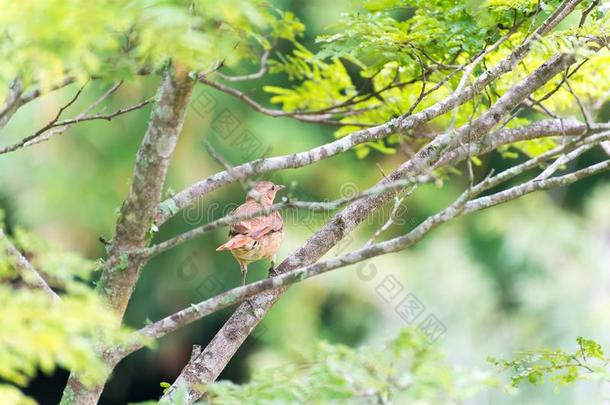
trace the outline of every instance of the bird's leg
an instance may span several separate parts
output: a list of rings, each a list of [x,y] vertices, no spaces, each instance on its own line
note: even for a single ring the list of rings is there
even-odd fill
[[[240,268],[242,275],[242,286],[246,284],[247,268],[247,264],[240,262]]]
[[[240,269],[242,273],[242,285],[243,287],[246,283],[247,269],[247,264],[240,261],[239,260],[240,268]],[[256,314],[255,309],[250,299],[247,299],[249,300],[243,301],[248,303],[249,305],[250,311],[255,318]]]
[[[271,274],[275,269],[275,262],[276,258],[275,255],[271,257],[270,258],[270,267],[268,271],[268,274]]]

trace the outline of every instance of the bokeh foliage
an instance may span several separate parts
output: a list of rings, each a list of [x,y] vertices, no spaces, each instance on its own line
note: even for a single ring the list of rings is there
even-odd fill
[[[509,370],[514,374],[511,378],[511,384],[516,387],[525,382],[532,384],[542,384],[548,378],[559,387],[582,380],[597,381],[607,381],[610,376],[607,368],[609,360],[606,356],[600,344],[592,340],[581,337],[576,338],[577,348],[574,352],[567,352],[561,349],[543,349],[521,353],[516,358],[508,360],[489,358],[488,360],[500,369]]]
[[[300,46],[288,55],[283,55],[271,64],[271,72],[284,72],[296,83],[288,89],[270,85],[264,89],[273,95],[270,101],[280,104],[286,111],[327,109],[354,100],[360,100],[353,108],[362,112],[342,119],[343,126],[335,132],[337,137],[343,136],[362,127],[351,123],[369,125],[380,124],[411,110],[418,112],[438,102],[456,90],[462,78],[455,68],[474,59],[505,35],[512,34],[509,39],[487,55],[483,64],[475,68],[466,82],[473,81],[490,67],[503,59],[554,10],[561,1],[544,1],[540,11],[536,0],[512,1],[508,0],[447,2],[443,0],[433,1],[397,0],[363,2],[357,10],[343,14],[339,20],[329,28],[330,34],[319,35],[316,40],[320,50],[316,54]],[[610,29],[607,13],[596,10],[582,27],[575,28],[571,25],[555,31],[548,37],[539,40],[523,62],[514,67],[512,74],[503,76],[485,92],[460,108],[435,118],[424,128],[416,128],[416,136],[463,125],[482,113],[519,80],[529,74],[552,55],[560,51],[573,53],[588,59],[584,68],[569,76],[574,95],[561,85],[559,76],[534,93],[536,99],[553,92],[545,101],[545,106],[558,113],[575,110],[575,96],[590,102],[607,96],[609,80],[599,77],[608,57],[607,49],[594,54],[586,47],[587,37]],[[396,136],[359,146],[356,150],[359,157],[365,157],[372,149],[393,155],[398,140]],[[555,146],[554,142],[527,141],[513,145],[516,149],[533,157]],[[539,119],[539,114],[523,113],[503,125],[511,127]],[[419,102],[420,95],[436,86],[440,86]]]
[[[270,48],[270,40],[266,37],[293,38],[300,29],[299,24],[293,21],[293,16],[271,8],[263,1],[224,0],[200,1],[164,0],[112,0],[91,2],[50,0],[38,1],[33,0],[21,2],[1,1],[3,12],[0,18],[5,38],[0,49],[0,79],[6,83],[18,76],[27,84],[37,83],[48,89],[66,74],[76,76],[82,83],[92,76],[111,78],[130,77],[142,69],[157,69],[170,59],[189,69],[205,71],[221,61],[230,66],[259,53],[260,48]]]
[[[345,346],[320,342],[312,359],[298,366],[288,366],[261,370],[255,373],[249,383],[240,385],[229,382],[221,382],[210,385],[211,403],[234,404],[249,402],[258,404],[275,402],[286,403],[411,403],[420,401],[424,403],[448,403],[465,400],[474,395],[480,390],[499,385],[499,381],[489,374],[456,371],[446,361],[435,346],[430,344],[429,337],[417,329],[407,327],[390,340],[378,345],[362,346],[356,349]]]
[[[82,375],[84,384],[96,384],[103,380],[108,372],[107,367],[98,354],[100,345],[117,345],[127,337],[128,329],[120,326],[120,322],[114,313],[107,308],[102,300],[92,287],[91,281],[96,264],[72,252],[66,252],[51,246],[35,235],[17,227],[11,241],[0,241],[0,302],[0,379],[21,386],[26,386],[38,373],[53,374],[58,367],[75,370]],[[11,259],[3,253],[4,243],[13,243],[40,271],[42,275],[56,291],[62,291],[61,300],[53,301],[41,291],[32,290],[23,285]],[[25,404],[30,400],[16,394],[16,388],[5,384],[0,384],[1,398],[11,398],[8,403]]]

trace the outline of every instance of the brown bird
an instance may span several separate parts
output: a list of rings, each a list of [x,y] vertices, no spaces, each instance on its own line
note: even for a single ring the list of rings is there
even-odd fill
[[[271,269],[274,268],[276,254],[283,240],[283,221],[279,212],[274,212],[267,216],[259,216],[231,225],[229,233],[230,240],[216,249],[217,251],[230,250],[239,264],[242,275],[242,284],[245,284],[248,264],[267,257],[271,262]],[[237,216],[247,215],[259,211],[265,207],[272,206],[276,193],[284,187],[268,181],[259,181],[246,197],[246,201],[231,214]]]

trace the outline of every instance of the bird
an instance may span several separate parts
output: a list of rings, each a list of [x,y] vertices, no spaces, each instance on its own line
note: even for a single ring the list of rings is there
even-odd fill
[[[228,250],[232,253],[239,265],[242,276],[242,285],[245,285],[248,264],[266,258],[270,260],[271,267],[270,272],[274,269],[277,251],[278,251],[284,238],[283,221],[280,213],[276,211],[266,216],[259,216],[233,224],[229,228],[230,239],[215,250],[220,251]],[[247,194],[245,203],[236,208],[232,213],[233,216],[241,216],[251,214],[273,205],[276,193],[285,187],[269,181],[258,181]]]

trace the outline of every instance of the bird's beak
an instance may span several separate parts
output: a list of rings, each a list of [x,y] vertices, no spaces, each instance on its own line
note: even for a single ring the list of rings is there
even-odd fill
[[[283,185],[275,185],[278,187],[278,191],[285,188],[287,186]]]

